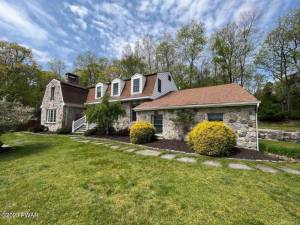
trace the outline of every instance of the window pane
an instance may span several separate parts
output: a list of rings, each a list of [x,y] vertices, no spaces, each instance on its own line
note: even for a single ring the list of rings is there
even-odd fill
[[[158,79],[158,92],[161,92],[161,81],[162,80]]]
[[[56,122],[56,110],[57,109],[53,110],[53,122]]]
[[[113,95],[118,95],[118,83],[114,83],[113,86]]]
[[[163,116],[161,115],[156,114],[158,115],[152,115],[151,118],[153,124],[156,130],[156,133],[162,133],[163,129]]]
[[[211,121],[223,121],[223,113],[208,113],[208,120]]]
[[[133,92],[139,92],[140,80],[141,79],[134,79],[133,82]]]
[[[54,100],[54,97],[55,87],[51,87],[51,95],[50,100]]]
[[[101,96],[101,86],[97,87],[97,95],[96,93],[97,98],[100,98]]]

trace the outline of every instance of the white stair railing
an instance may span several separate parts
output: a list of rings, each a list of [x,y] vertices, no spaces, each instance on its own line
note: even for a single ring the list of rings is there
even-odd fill
[[[72,132],[74,132],[79,129],[79,128],[87,123],[86,118],[86,116],[84,116],[80,118],[79,119],[74,121],[73,119],[72,126]]]

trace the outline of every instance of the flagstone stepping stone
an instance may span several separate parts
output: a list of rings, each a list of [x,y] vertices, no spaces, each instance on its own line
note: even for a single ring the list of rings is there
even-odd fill
[[[112,145],[114,146],[110,146],[110,148],[115,149],[115,150],[120,148],[120,146],[116,146]]]
[[[88,140],[78,140],[80,141],[76,141],[82,143],[87,143],[91,141]]]
[[[229,163],[229,168],[243,170],[252,170],[254,169],[246,165],[238,163]]]
[[[209,166],[217,167],[221,167],[221,163],[217,161],[207,160],[208,161],[204,161],[203,164]]]
[[[137,154],[147,156],[158,156],[162,153],[161,152],[150,150],[142,150],[135,152]]]
[[[187,157],[183,157],[175,159],[181,162],[192,163],[196,163],[196,159],[194,158]]]
[[[285,167],[283,168],[279,168],[282,170],[286,172],[287,173],[296,175],[300,175],[300,171],[295,169]]]
[[[137,149],[132,148],[130,149],[124,150],[127,152],[133,152],[137,150]]]
[[[160,158],[170,160],[175,158],[177,156],[174,154],[165,154],[161,156],[160,157]]]
[[[275,173],[276,173],[278,172],[279,171],[271,167],[262,165],[256,165],[256,168],[264,172]]]
[[[9,148],[10,146],[6,144],[4,144],[0,147],[5,148]]]

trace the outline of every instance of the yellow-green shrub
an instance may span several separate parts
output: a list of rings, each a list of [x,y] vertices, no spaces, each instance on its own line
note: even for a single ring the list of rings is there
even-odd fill
[[[224,155],[228,154],[231,149],[236,145],[236,136],[233,130],[222,122],[216,122],[204,121],[197,124],[188,135],[188,141],[190,145],[194,151],[200,154],[209,155],[211,156]]]
[[[140,120],[140,121],[135,122],[130,128],[130,139],[131,143],[140,144],[150,142],[153,138],[155,133],[155,129],[153,125],[150,123],[149,122]]]

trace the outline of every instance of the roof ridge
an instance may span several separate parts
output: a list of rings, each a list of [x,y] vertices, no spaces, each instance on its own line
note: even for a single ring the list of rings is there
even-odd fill
[[[68,85],[74,87],[83,89],[88,90],[89,88],[88,87],[84,87],[80,85],[69,83],[65,81],[59,80],[60,82],[66,85]]]

